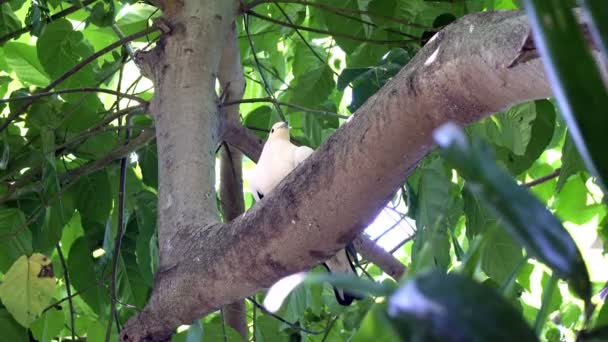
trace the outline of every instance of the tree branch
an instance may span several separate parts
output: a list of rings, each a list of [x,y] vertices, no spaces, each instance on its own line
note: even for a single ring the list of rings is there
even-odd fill
[[[245,209],[242,174],[242,152],[226,143],[224,143],[220,153],[220,198],[224,222],[230,222],[243,213]],[[225,40],[226,44],[223,49],[218,75],[220,86],[224,91],[222,97],[226,100],[237,101],[242,99],[246,85],[241,64],[237,38],[236,23],[233,22]],[[244,299],[240,299],[223,307],[222,312],[224,322],[240,334],[244,341],[248,341],[248,330],[246,312],[246,307]],[[239,106],[233,106],[225,109],[222,120],[239,125]]]
[[[368,260],[379,266],[384,272],[393,278],[398,281],[406,273],[406,267],[390,253],[382,248],[367,236],[361,233],[353,242],[356,251],[366,258]]]
[[[156,123],[161,179],[159,205],[160,219],[161,267],[156,276],[154,289],[146,307],[129,321],[121,335],[122,341],[167,339],[179,324],[187,323],[226,304],[269,286],[282,277],[308,269],[343,248],[371,222],[418,163],[434,147],[432,131],[447,121],[468,124],[518,103],[552,96],[540,59],[534,59],[510,68],[506,67],[516,54],[529,28],[526,18],[520,10],[469,14],[436,34],[400,72],[353,114],[352,120],[342,126],[320,146],[318,150],[280,183],[273,192],[241,216],[227,224],[198,219],[207,207],[197,199],[198,210],[191,207],[189,192],[195,192],[198,197],[207,195],[205,187],[191,181],[192,173],[164,169],[170,164],[194,170],[210,170],[187,162],[200,136],[216,134],[210,127],[192,127],[194,122],[207,119],[169,110],[181,110],[179,103],[192,95],[190,88],[178,88],[184,94],[162,93],[171,89],[165,80],[158,89],[155,114],[171,117]],[[205,50],[211,51],[224,35],[214,32],[198,38]],[[174,68],[164,75],[172,80],[178,75],[188,80],[199,75],[190,68]],[[167,40],[164,51],[184,42],[171,36]],[[199,87],[195,89],[197,99],[209,97]],[[211,76],[205,75],[205,86],[213,89]],[[177,55],[171,55],[179,62],[190,62]],[[208,141],[202,141],[203,149],[212,148]]]

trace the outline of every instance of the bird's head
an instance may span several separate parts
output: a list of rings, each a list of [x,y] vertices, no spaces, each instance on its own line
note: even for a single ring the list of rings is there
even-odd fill
[[[275,139],[289,140],[290,135],[289,132],[289,127],[287,123],[285,122],[276,122],[272,127],[269,133],[269,138],[268,136],[268,140]]]

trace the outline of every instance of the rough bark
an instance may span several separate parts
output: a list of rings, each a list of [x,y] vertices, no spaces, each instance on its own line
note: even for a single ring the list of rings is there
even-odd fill
[[[187,13],[198,13],[206,19],[194,24],[197,33],[192,33],[189,25],[179,33],[187,38],[195,38],[205,42],[204,49],[194,43],[196,56],[186,51],[189,40],[167,39],[159,66],[164,71],[161,83],[157,81],[155,109],[160,166],[160,220],[161,268],[156,277],[155,286],[148,305],[127,324],[121,335],[123,340],[155,340],[166,338],[180,323],[187,323],[226,304],[270,285],[281,277],[310,268],[342,248],[370,222],[421,158],[433,148],[432,131],[447,120],[468,124],[517,103],[551,96],[540,60],[534,59],[510,68],[506,68],[516,55],[528,30],[526,18],[521,12],[488,12],[466,16],[437,34],[408,65],[355,113],[353,119],[341,127],[309,158],[277,186],[275,190],[243,215],[227,224],[212,224],[213,175],[190,175],[193,170],[211,171],[215,123],[212,118],[199,118],[214,114],[211,75],[203,72],[208,88],[191,90],[193,67],[205,59],[205,65],[215,65],[218,38],[229,26],[224,22],[230,11],[222,2],[221,8],[192,9]],[[178,65],[189,65],[181,72]],[[188,173],[181,168],[183,162]]]
[[[229,144],[225,144],[220,151],[220,199],[224,222],[230,222],[244,212],[244,202],[242,172],[242,152]],[[245,88],[245,81],[241,64],[237,38],[236,23],[233,23],[226,37],[218,74],[218,79],[223,92],[224,101],[238,100],[242,99]],[[225,324],[236,330],[242,337],[244,342],[248,340],[248,330],[246,314],[246,306],[243,298],[223,307],[222,312]],[[225,108],[222,121],[240,125],[238,106]]]

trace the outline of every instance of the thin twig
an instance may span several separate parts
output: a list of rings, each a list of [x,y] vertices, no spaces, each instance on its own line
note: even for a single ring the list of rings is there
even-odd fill
[[[305,31],[329,35],[331,36],[344,38],[356,41],[365,42],[384,45],[385,44],[400,44],[408,42],[416,42],[420,40],[418,39],[392,40],[384,40],[370,39],[363,37],[354,36],[349,34],[329,31],[315,28],[298,25],[293,25],[287,22],[282,21],[266,16],[260,14],[256,12],[248,10],[246,13],[254,17],[270,22],[287,27],[296,28]]]
[[[395,253],[395,252],[408,242],[415,238],[416,234],[415,231],[414,233],[403,240],[392,249],[388,252],[391,254]]]
[[[68,70],[52,82],[46,87],[41,90],[46,93],[86,66],[101,56],[121,46],[125,43],[147,35],[159,29],[157,26],[152,26],[144,30],[133,34],[132,34],[109,45],[86,58]],[[0,132],[4,130],[9,124],[29,107],[34,101],[32,100],[28,100],[18,109],[13,112],[4,120],[0,126]]]
[[[244,103],[258,103],[262,102],[275,104],[276,105],[289,107],[303,111],[315,114],[319,114],[323,115],[330,116],[342,119],[348,119],[350,116],[340,114],[332,112],[308,108],[294,104],[282,102],[269,97],[264,98],[251,98],[225,102],[222,106],[227,106],[236,105]]]
[[[543,183],[553,179],[559,176],[561,172],[561,168],[556,169],[556,170],[549,174],[524,184],[522,186],[529,188]]]
[[[56,248],[62,267],[64,271],[64,276],[68,301],[70,317],[70,321],[71,327],[70,325],[71,337],[74,342],[75,340],[75,322],[74,309],[70,285],[70,281],[69,274],[66,262],[59,243],[57,243]]]
[[[0,104],[22,100],[32,100],[44,97],[63,94],[74,93],[88,93],[92,92],[101,93],[105,93],[113,95],[130,99],[136,101],[140,103],[147,103],[147,101],[140,97],[131,94],[123,93],[110,89],[87,87],[81,88],[67,89],[45,92],[35,93],[30,95],[10,98],[0,99]]]

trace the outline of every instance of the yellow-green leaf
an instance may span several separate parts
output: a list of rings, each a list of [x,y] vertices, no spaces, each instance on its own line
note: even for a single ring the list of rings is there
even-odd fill
[[[34,253],[31,257],[22,256],[14,263],[6,274],[3,282],[0,286],[0,299],[6,308],[13,316],[18,323],[25,327],[29,327],[32,322],[41,314],[45,307],[49,304],[55,289],[56,284],[52,267],[51,259],[42,254]]]

